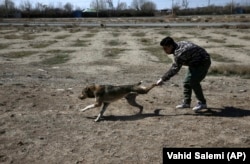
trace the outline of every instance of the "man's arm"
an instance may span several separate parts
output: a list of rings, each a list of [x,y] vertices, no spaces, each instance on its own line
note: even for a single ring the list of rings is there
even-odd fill
[[[164,82],[168,80],[172,77],[178,73],[182,66],[181,64],[173,63],[170,69],[157,81],[157,85],[162,85],[163,83]]]

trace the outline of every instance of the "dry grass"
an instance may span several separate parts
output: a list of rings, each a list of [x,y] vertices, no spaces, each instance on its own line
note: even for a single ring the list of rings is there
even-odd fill
[[[116,46],[128,44],[125,42],[120,42],[122,41],[115,39],[117,40],[113,40],[105,41],[106,44],[110,46]]]
[[[69,59],[70,61],[70,58],[68,54],[58,54],[54,56],[43,60],[41,63],[45,65],[53,65],[66,63]]]
[[[4,44],[0,43],[0,49],[4,49],[9,47],[9,44]]]
[[[146,36],[146,33],[144,32],[136,32],[132,33],[132,36],[138,37],[142,37]]]
[[[6,35],[5,34],[4,39],[19,39],[28,40],[32,40],[36,38],[37,36],[29,34],[18,35],[14,34],[8,34],[10,35]]]
[[[214,66],[210,68],[209,73],[211,75],[216,75],[233,76],[239,76],[243,78],[250,78],[250,66],[248,65],[237,65],[233,64],[235,65],[222,65]]]
[[[50,46],[50,45],[55,43],[58,41],[55,40],[53,41],[40,42],[32,43],[29,45],[33,48],[44,48]]]
[[[250,36],[242,36],[244,37],[240,37],[240,39],[243,39],[249,41],[250,40]]]
[[[91,38],[95,36],[97,34],[93,33],[90,33],[86,34],[82,37],[87,38]]]
[[[76,51],[74,50],[65,50],[57,49],[53,49],[55,50],[51,50],[45,51],[48,53],[55,54],[68,53],[72,53]]]
[[[172,61],[172,59],[168,57],[161,48],[161,47],[156,46],[154,47],[148,47],[141,50],[144,50],[148,52],[152,55],[158,58],[158,61],[154,61],[154,62],[167,63],[171,63]]]
[[[148,45],[152,45],[152,41],[153,43],[152,39],[146,38],[141,38],[140,41],[142,44],[147,46]]]
[[[14,51],[16,52],[11,52],[4,54],[0,54],[0,56],[2,56],[8,58],[21,58],[30,56],[37,53],[36,51]]]
[[[240,48],[244,47],[244,45],[232,44],[228,44],[230,45],[225,45],[226,47],[231,48]]]
[[[126,49],[118,48],[107,48],[105,49],[104,49],[103,53],[104,57],[114,58],[118,58],[118,55],[123,52],[127,50]]]
[[[56,39],[64,39],[72,35],[64,34],[66,35],[59,35],[54,38]]]
[[[78,39],[72,44],[71,45],[71,46],[76,47],[86,47],[91,44],[89,40],[84,40]]]
[[[211,57],[214,61],[221,62],[235,62],[235,60],[231,59],[216,53],[210,53]]]

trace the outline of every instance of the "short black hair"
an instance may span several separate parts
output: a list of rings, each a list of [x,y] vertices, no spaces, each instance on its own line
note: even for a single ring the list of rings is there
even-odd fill
[[[174,38],[172,38],[168,36],[169,37],[166,37],[163,39],[162,40],[160,43],[161,46],[165,46],[174,45],[175,43],[176,42],[172,39]]]

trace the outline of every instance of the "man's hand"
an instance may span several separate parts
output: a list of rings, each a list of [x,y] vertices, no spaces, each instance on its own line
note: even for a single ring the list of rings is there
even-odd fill
[[[157,86],[163,85],[164,81],[160,78],[156,83]]]

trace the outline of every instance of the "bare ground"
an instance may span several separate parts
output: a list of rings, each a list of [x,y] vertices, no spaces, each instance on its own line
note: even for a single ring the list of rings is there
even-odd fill
[[[144,49],[151,46],[160,48],[159,41],[166,36],[164,32],[180,40],[190,40],[206,48],[209,53],[216,53],[233,60],[233,62],[213,61],[212,67],[221,64],[230,64],[246,65],[250,63],[249,45],[250,29],[194,28],[172,28],[168,29],[160,28],[81,28],[73,29],[65,28],[35,27],[13,28],[1,28],[0,33],[1,46],[5,44],[6,48],[1,48],[0,59],[0,163],[162,163],[162,147],[250,147],[250,102],[250,80],[236,76],[227,77],[210,75],[202,82],[209,109],[195,114],[191,109],[176,110],[175,106],[182,101],[182,79],[185,72],[185,66],[179,73],[163,86],[155,88],[148,94],[138,96],[137,101],[145,107],[142,115],[137,115],[138,109],[129,106],[124,99],[117,101],[110,105],[101,122],[93,122],[99,111],[99,109],[93,109],[84,113],[79,112],[80,109],[94,102],[94,98],[81,101],[77,99],[83,87],[90,83],[109,84],[119,85],[135,83],[142,80],[143,85],[147,86],[156,81],[169,67],[171,63],[163,63],[157,58]],[[54,55],[51,50],[56,50],[60,54],[69,54],[70,60],[60,64],[48,64],[40,62]],[[33,55],[15,58],[10,56],[10,52],[19,52],[22,51],[36,51]],[[31,45],[36,43],[40,44],[52,41],[50,45],[40,48],[35,48]],[[86,45],[76,46],[71,46],[77,40],[87,40]],[[118,55],[106,52],[119,47],[121,51]],[[21,37],[28,35],[34,35],[35,39],[25,39]],[[113,40],[119,41],[118,45],[107,44]],[[6,35],[17,35],[14,39],[7,39]],[[62,40],[55,37],[63,35],[69,35]],[[192,106],[196,103],[195,97],[193,97]],[[141,37],[150,41],[141,41]],[[240,47],[225,45],[242,45]],[[94,34],[90,37],[86,37],[87,34]],[[143,33],[142,37],[136,34]]]

